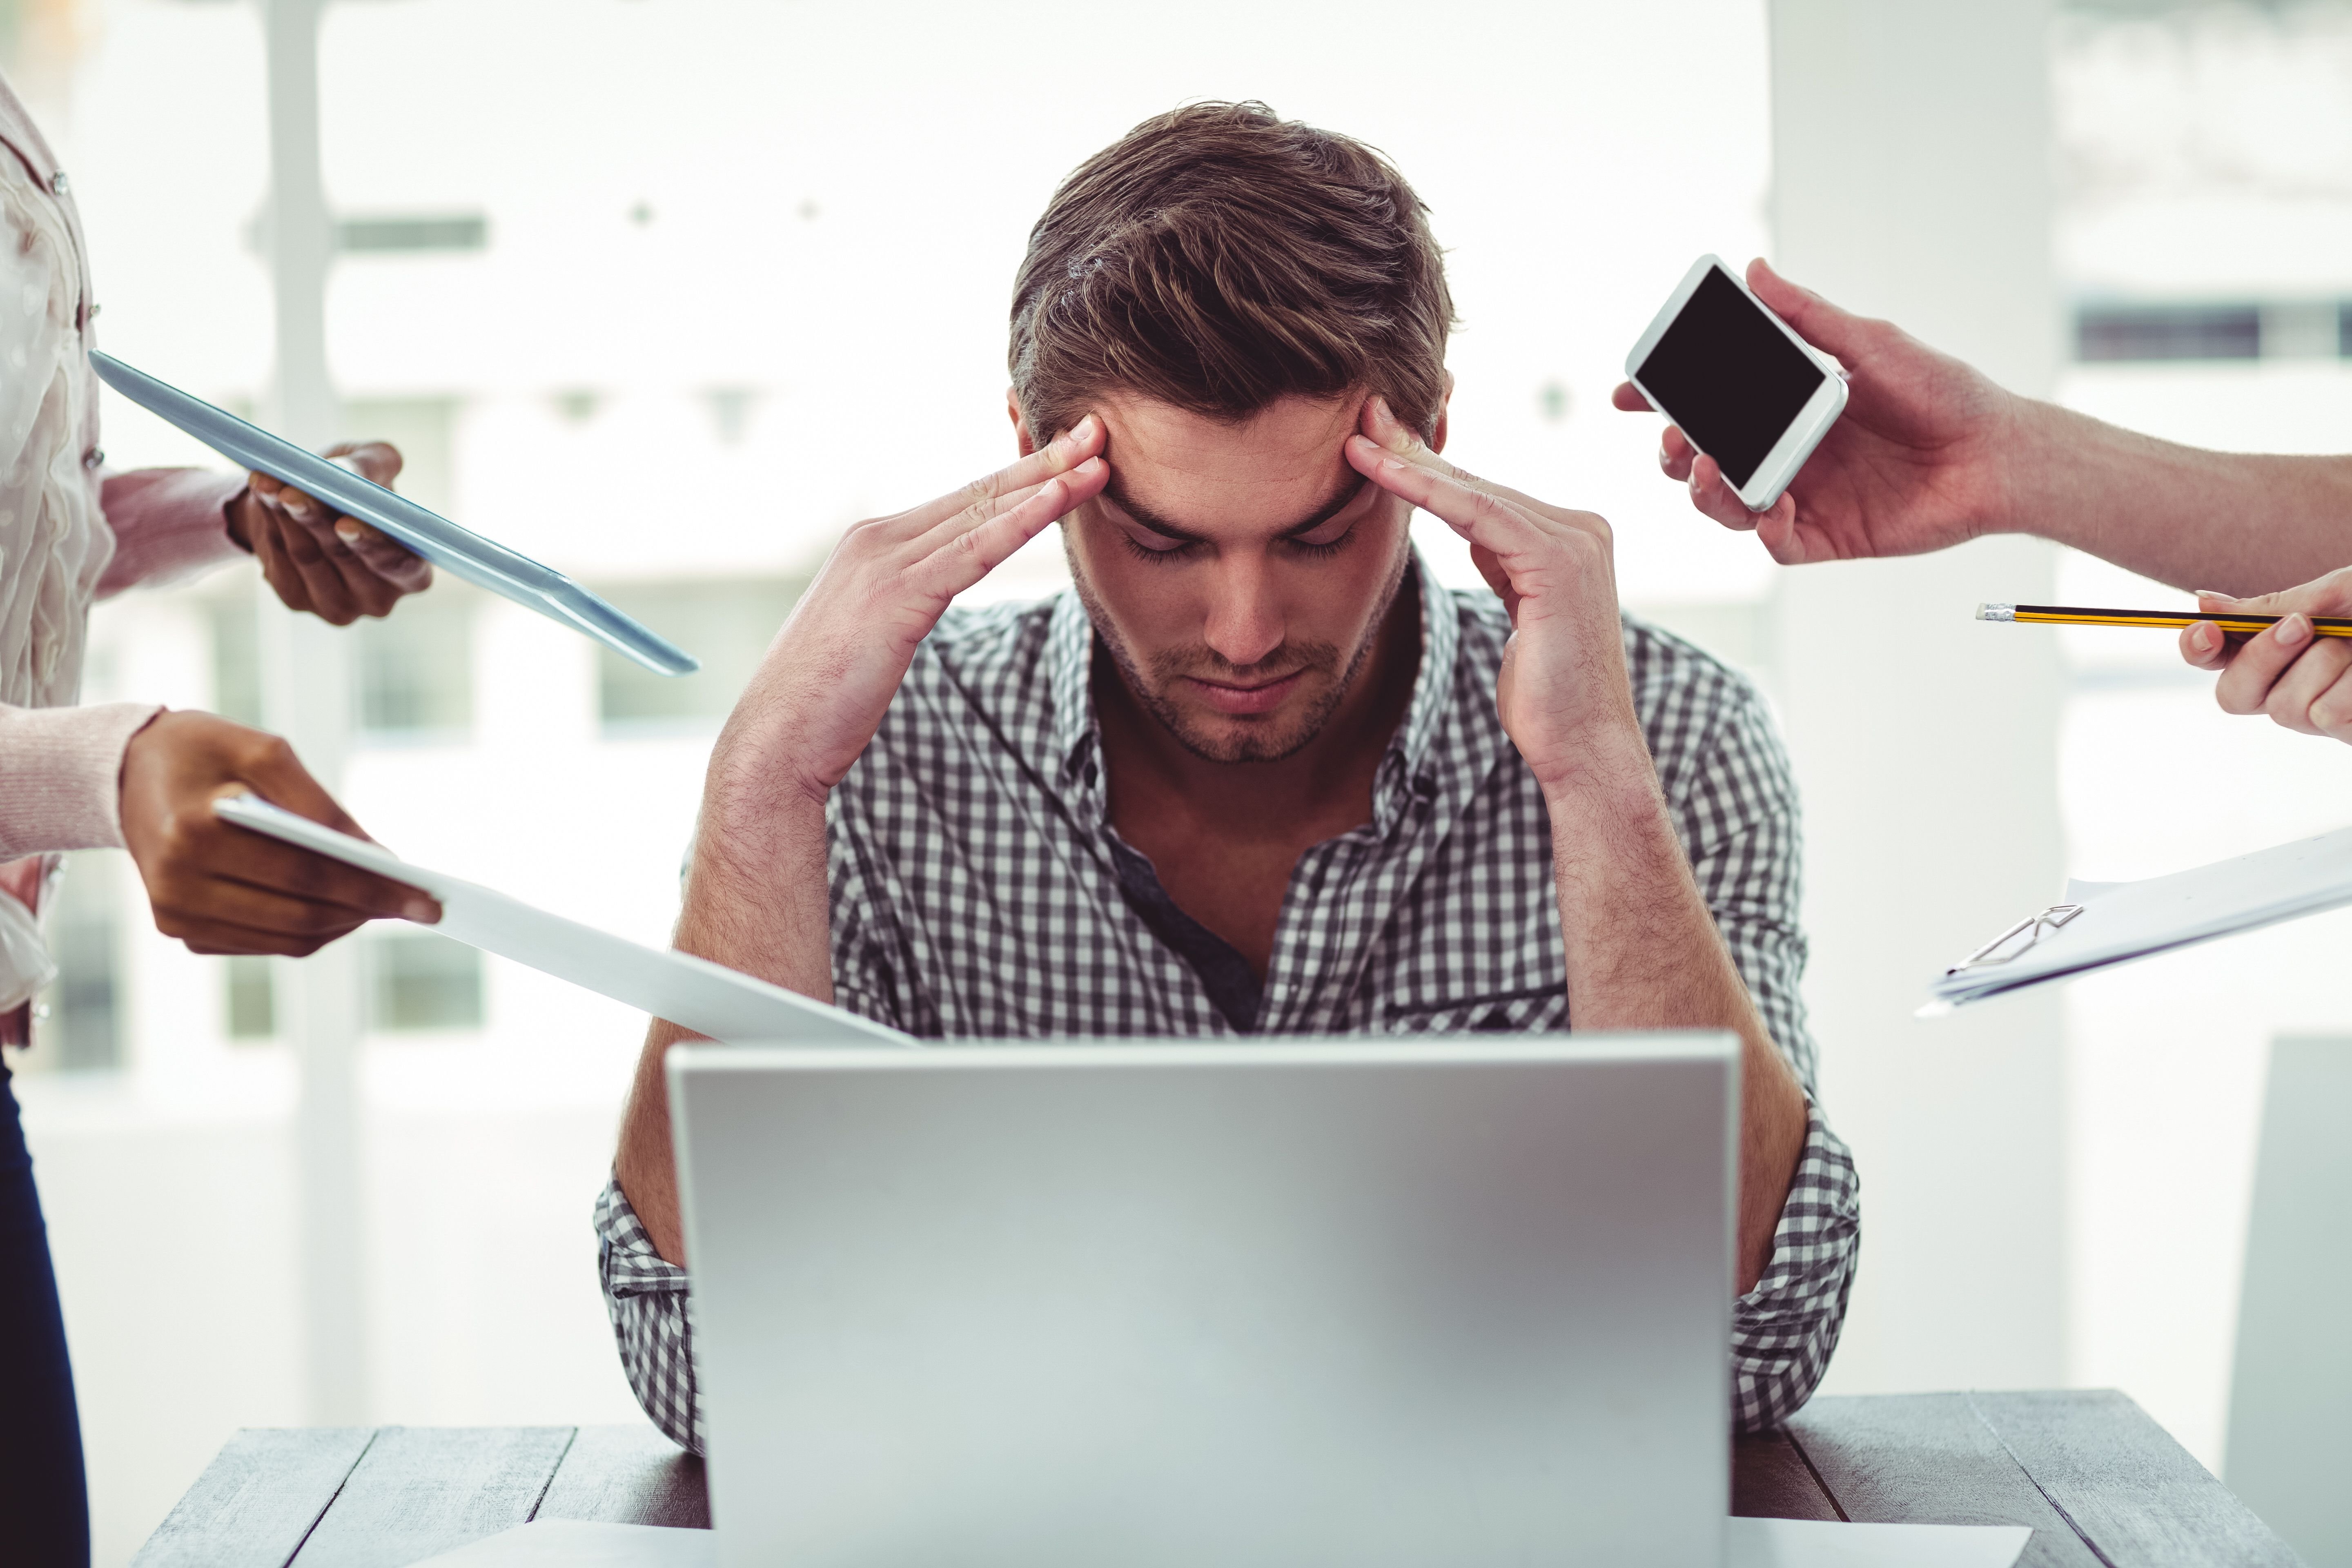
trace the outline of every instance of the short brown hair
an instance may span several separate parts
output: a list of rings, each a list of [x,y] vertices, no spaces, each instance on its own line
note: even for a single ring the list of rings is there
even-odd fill
[[[1454,319],[1441,258],[1419,197],[1381,154],[1360,142],[1296,121],[1282,121],[1262,102],[1204,102],[1149,119],[1080,166],[1060,185],[1033,230],[1014,289],[1009,359],[1013,386],[1029,429],[1041,444],[1084,416],[1086,400],[1118,388],[1196,413],[1239,422],[1287,395],[1330,398],[1360,386],[1385,396],[1401,420],[1430,435],[1444,401],[1444,349]]]

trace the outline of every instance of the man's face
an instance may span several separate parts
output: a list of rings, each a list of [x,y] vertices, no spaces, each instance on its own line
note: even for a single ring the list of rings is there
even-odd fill
[[[1276,762],[1304,748],[1339,707],[1370,651],[1408,561],[1410,507],[1364,480],[1344,459],[1341,444],[1357,428],[1361,395],[1325,402],[1288,398],[1238,426],[1143,399],[1109,397],[1097,402],[1111,475],[1107,490],[1062,522],[1073,577],[1096,629],[1139,700],[1191,752],[1212,762]]]

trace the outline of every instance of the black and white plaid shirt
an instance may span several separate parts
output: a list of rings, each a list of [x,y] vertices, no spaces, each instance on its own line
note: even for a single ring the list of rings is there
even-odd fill
[[[928,1037],[1154,1037],[1566,1030],[1570,1016],[1547,805],[1499,724],[1493,700],[1508,619],[1492,594],[1445,591],[1422,567],[1423,662],[1406,715],[1377,773],[1372,822],[1306,851],[1294,870],[1262,989],[1239,956],[1174,908],[1146,862],[1110,826],[1089,687],[1092,628],[1073,593],[1034,605],[950,611],[919,651],[877,736],[830,800],[832,955],[838,1002],[852,1010]],[[1815,1058],[1798,988],[1807,948],[1798,924],[1799,813],[1787,762],[1760,700],[1744,680],[1692,646],[1629,617],[1623,632],[1635,701],[1679,837],[1713,916],[1768,1027],[1812,1094]],[[1846,1308],[1858,1237],[1857,1180],[1849,1155],[1815,1110],[1764,1277],[1736,1306],[1732,1348],[1734,1423],[1744,1431],[1775,1426],[1804,1403],[1825,1368]],[[604,1288],[627,1377],[653,1421],[684,1447],[701,1451],[687,1272],[660,1259],[616,1183],[597,1205]]]

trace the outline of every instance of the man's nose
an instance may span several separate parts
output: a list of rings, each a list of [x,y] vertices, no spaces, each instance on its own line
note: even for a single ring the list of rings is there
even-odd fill
[[[1257,664],[1276,650],[1285,639],[1284,621],[1263,556],[1245,556],[1236,552],[1219,563],[1203,637],[1209,647],[1231,665],[1245,668]]]

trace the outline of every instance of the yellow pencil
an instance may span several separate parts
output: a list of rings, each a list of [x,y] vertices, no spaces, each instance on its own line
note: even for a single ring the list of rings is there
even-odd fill
[[[1980,604],[1975,616],[1981,621],[2056,625],[2181,628],[2200,623],[2211,623],[2228,634],[2244,636],[2255,634],[2284,618],[2279,616],[2135,610],[2001,604]],[[2322,636],[2352,637],[2352,617],[2309,616],[2315,632]]]

